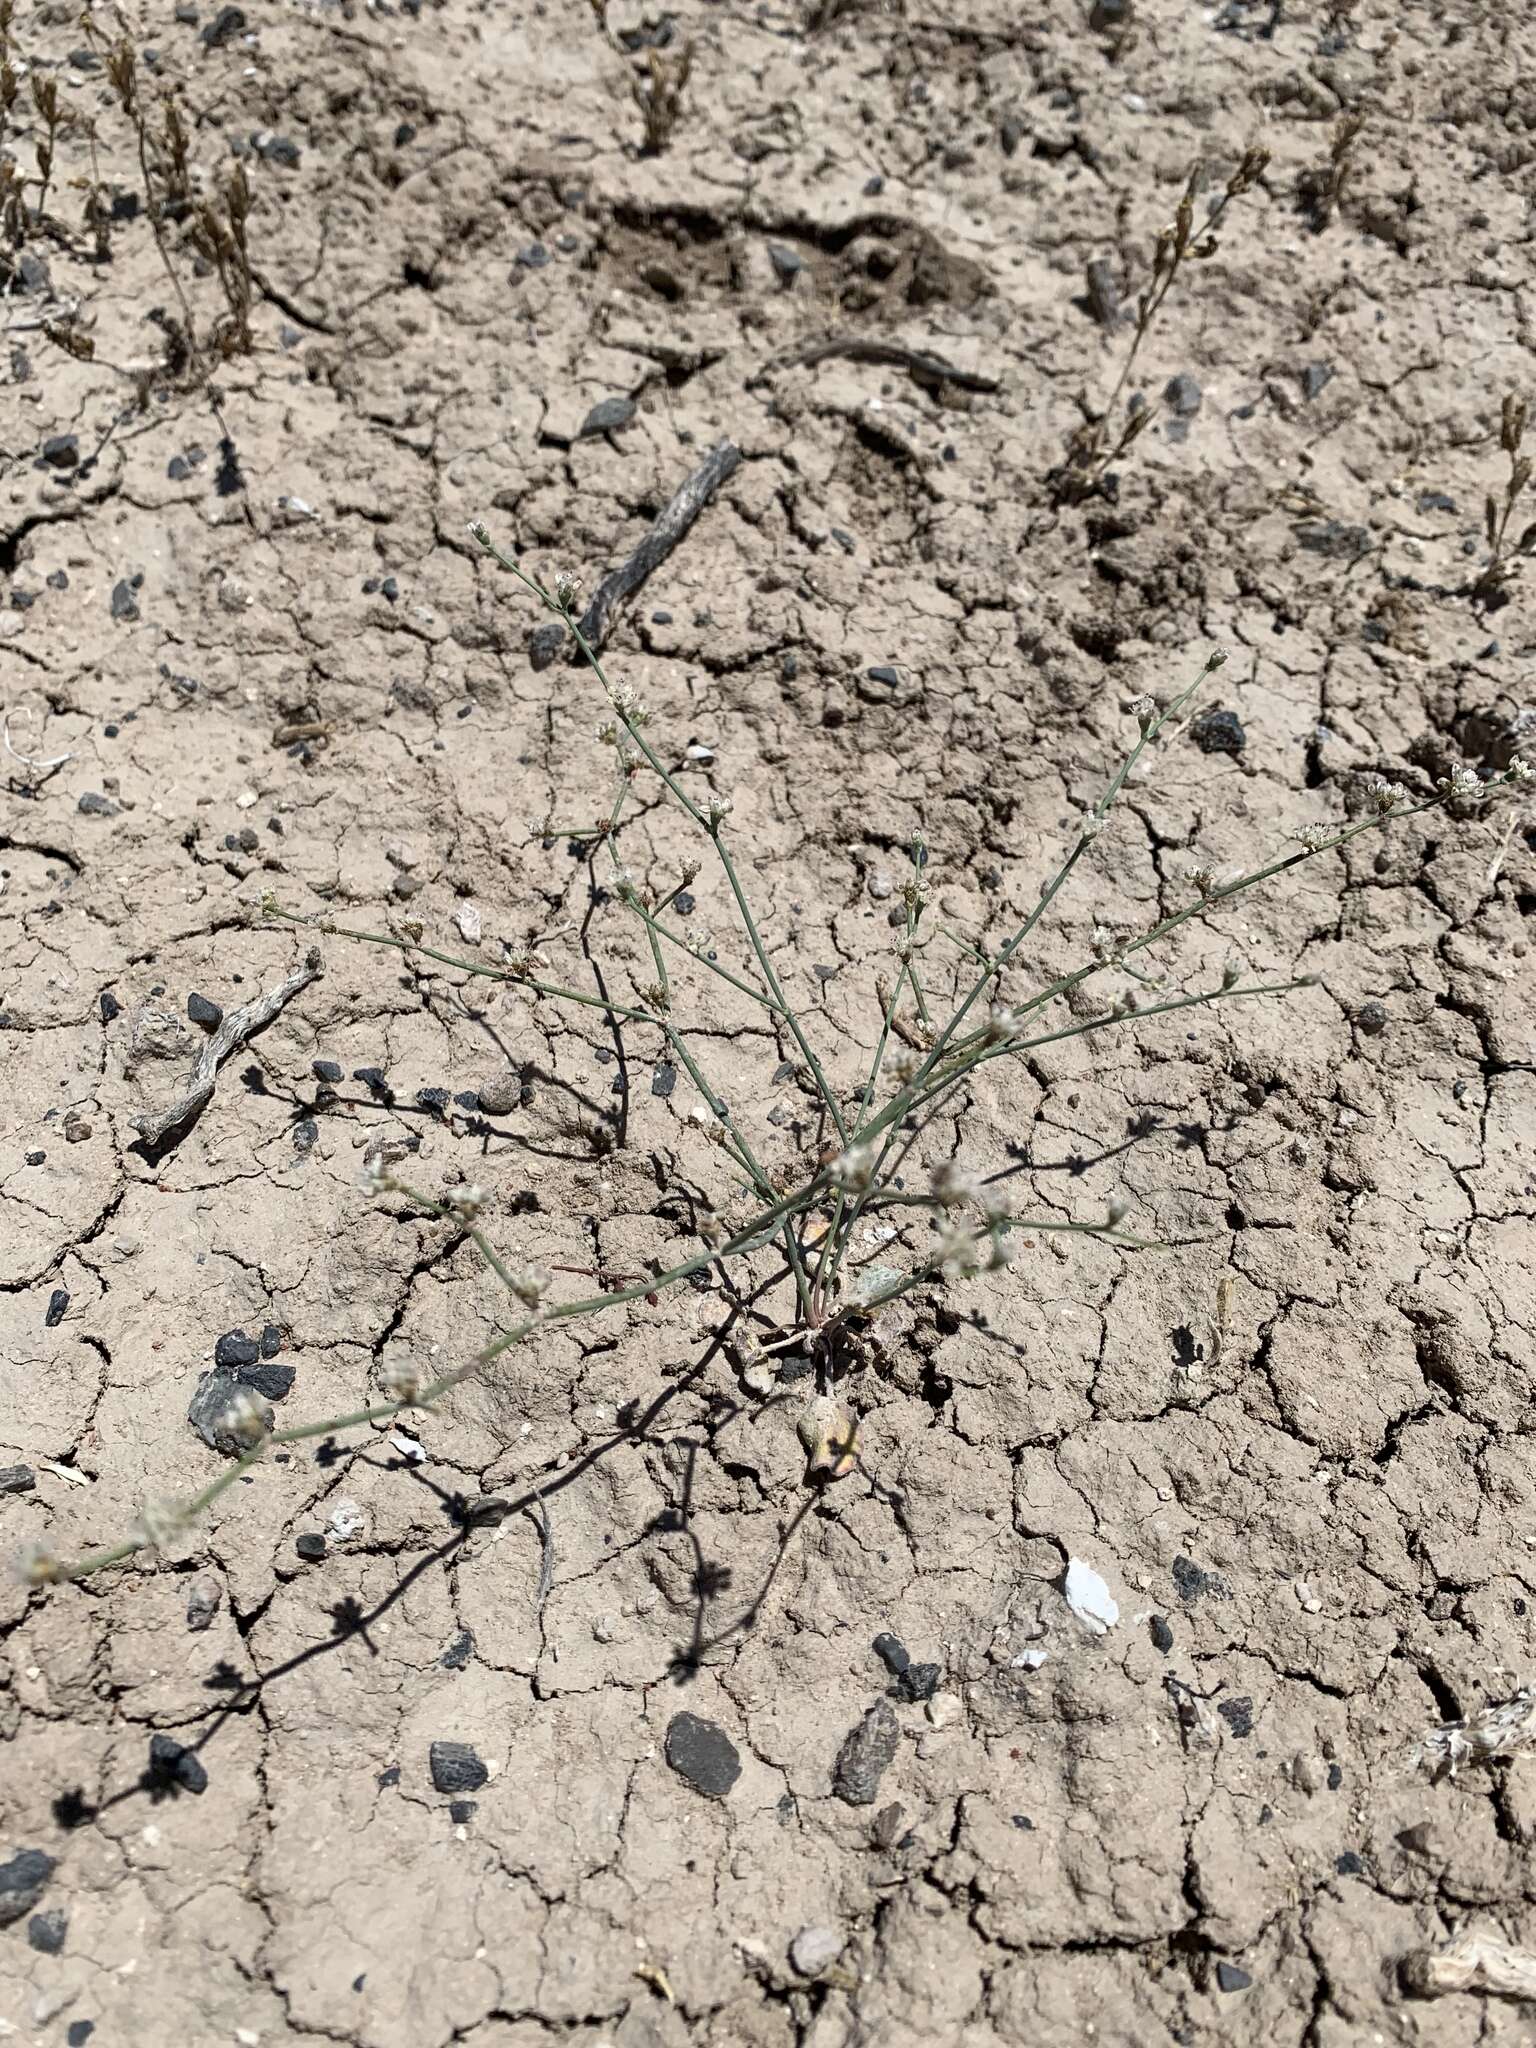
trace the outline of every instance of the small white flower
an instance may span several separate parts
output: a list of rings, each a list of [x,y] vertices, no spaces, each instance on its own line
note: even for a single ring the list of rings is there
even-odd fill
[[[219,1427],[244,1450],[255,1450],[263,1444],[268,1434],[268,1423],[260,1403],[249,1389],[237,1388],[219,1418]]]
[[[1025,1021],[1016,1010],[999,1004],[991,1010],[986,1028],[986,1036],[989,1042],[996,1044],[1006,1042],[1019,1034]]]
[[[1479,776],[1466,763],[1457,763],[1447,776],[1439,780],[1437,786],[1446,797],[1463,799],[1483,795],[1486,787]]]
[[[145,1547],[163,1551],[186,1526],[186,1513],[182,1504],[174,1500],[152,1500],[144,1503],[138,1516],[137,1531]]]
[[[923,1056],[915,1048],[901,1045],[890,1059],[890,1071],[899,1087],[906,1087],[915,1079],[922,1066]]]
[[[545,1269],[535,1264],[511,1275],[512,1291],[523,1304],[530,1308],[537,1308],[553,1284],[552,1275]]]
[[[1117,957],[1123,943],[1108,927],[1097,925],[1093,929],[1090,941],[1090,949],[1095,959],[1105,965]]]
[[[1207,899],[1214,894],[1219,886],[1219,870],[1213,862],[1202,859],[1186,870],[1185,879],[1202,899]]]
[[[555,577],[553,591],[555,602],[562,612],[569,614],[575,610],[581,593],[580,580],[568,570],[560,570]]]
[[[620,737],[620,732],[617,723],[613,720],[608,720],[599,725],[595,730],[595,735],[601,744],[613,746],[618,746]]]
[[[1079,836],[1082,843],[1089,844],[1096,840],[1104,829],[1108,821],[1107,814],[1096,811],[1084,817],[1079,826]]]
[[[467,523],[467,532],[474,541],[483,548],[489,549],[491,545],[491,536],[488,528],[484,522],[479,520],[472,520]]]
[[[364,1192],[372,1197],[393,1190],[395,1183],[380,1152],[370,1152],[365,1155],[359,1178],[360,1184]]]
[[[975,1276],[980,1266],[979,1247],[973,1235],[954,1223],[946,1223],[938,1232],[934,1243],[933,1258],[947,1279],[968,1280]]]
[[[862,1194],[871,1186],[879,1149],[873,1141],[848,1148],[834,1161],[829,1170],[829,1177],[833,1185],[843,1193]]]
[[[1312,824],[1301,828],[1289,836],[1298,842],[1310,853],[1318,853],[1330,845],[1335,836],[1332,828],[1319,824]]]
[[[15,1573],[21,1584],[31,1589],[56,1582],[60,1575],[60,1562],[55,1551],[41,1543],[30,1543],[23,1546],[15,1558]]]
[[[1129,700],[1123,708],[1137,720],[1141,733],[1145,737],[1155,723],[1159,715],[1159,708],[1153,698],[1148,695],[1143,694]]]
[[[1377,779],[1368,787],[1367,794],[1375,810],[1381,815],[1388,815],[1409,799],[1409,792],[1402,785],[1382,779]]]
[[[395,1353],[386,1360],[381,1371],[381,1383],[387,1398],[405,1405],[413,1403],[421,1390],[421,1374],[416,1362],[405,1353]]]
[[[979,1199],[979,1184],[975,1176],[951,1158],[940,1163],[932,1170],[931,1183],[934,1200],[942,1207],[948,1209],[960,1208]]]
[[[487,1192],[477,1184],[464,1184],[448,1191],[445,1195],[444,1204],[457,1217],[466,1224],[474,1223],[488,1200]]]
[[[1536,772],[1528,762],[1521,757],[1515,757],[1510,760],[1506,773],[1507,781],[1513,785],[1522,787],[1531,785],[1536,779]]]
[[[733,801],[730,797],[712,793],[707,802],[707,821],[712,830],[718,829],[721,823],[734,809]]]

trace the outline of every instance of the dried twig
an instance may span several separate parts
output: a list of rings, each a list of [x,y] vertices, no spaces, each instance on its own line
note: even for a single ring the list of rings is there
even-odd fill
[[[1536,1742],[1536,1693],[1522,1688],[1508,1702],[1485,1708],[1466,1719],[1445,1723],[1429,1731],[1413,1751],[1411,1761],[1430,1770],[1434,1776],[1454,1775],[1464,1762],[1486,1762],[1516,1754]]]
[[[324,966],[318,949],[311,949],[302,965],[274,988],[227,1014],[202,1049],[190,1086],[178,1100],[164,1111],[142,1115],[132,1120],[145,1150],[156,1151],[184,1135],[213,1095],[216,1076],[222,1061],[267,1026],[294,996],[320,976]]]
[[[1448,1993],[1472,1991],[1523,2000],[1536,2000],[1536,1953],[1517,1947],[1493,1934],[1465,1931],[1432,1949],[1417,1952],[1405,1958],[1400,1971],[1406,1988],[1420,1997],[1437,1997]]]
[[[970,392],[993,393],[1000,389],[1000,379],[963,369],[942,357],[895,342],[856,336],[837,336],[766,361],[758,375],[772,369],[808,365],[835,357],[905,368],[920,384],[935,385],[946,383]]]
[[[718,443],[669,501],[632,554],[600,583],[579,623],[580,636],[593,651],[602,650],[617,608],[635,594],[685,537],[700,514],[741,463],[741,452],[729,441]],[[535,630],[529,649],[536,666],[544,666],[553,656],[565,634],[562,627],[550,625]],[[585,659],[578,647],[576,658]]]

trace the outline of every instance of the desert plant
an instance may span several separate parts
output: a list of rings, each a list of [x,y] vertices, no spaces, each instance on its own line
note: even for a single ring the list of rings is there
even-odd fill
[[[1151,953],[1186,924],[1388,822],[1532,781],[1523,761],[1488,782],[1460,767],[1423,796],[1382,780],[1367,789],[1363,815],[1303,829],[1295,846],[1231,877],[1197,863],[1185,878],[1189,900],[1145,930],[1122,935],[1101,923],[1081,963],[1026,994],[1004,996],[1032,935],[1100,836],[1145,752],[1182,720],[1198,688],[1226,659],[1213,652],[1190,683],[1162,704],[1144,695],[1125,706],[1137,733],[1097,803],[1077,819],[1068,849],[1017,930],[993,953],[930,924],[927,847],[917,838],[900,906],[894,973],[881,989],[875,1048],[862,1084],[841,1088],[828,1072],[765,944],[732,842],[730,797],[693,794],[650,737],[651,713],[630,685],[610,680],[578,622],[575,578],[543,582],[474,523],[472,540],[569,632],[607,701],[599,737],[615,751],[615,789],[606,817],[586,832],[612,858],[611,897],[643,930],[653,979],[626,1002],[564,985],[546,974],[535,948],[498,964],[454,956],[424,942],[422,926],[376,933],[262,903],[264,917],[514,986],[531,996],[598,1012],[614,1026],[652,1030],[698,1091],[702,1123],[735,1187],[732,1197],[695,1218],[700,1248],[668,1269],[602,1285],[597,1293],[561,1301],[551,1272],[500,1252],[480,1225],[485,1196],[475,1185],[419,1190],[398,1174],[381,1136],[365,1155],[365,1186],[465,1232],[511,1301],[511,1323],[477,1353],[424,1384],[409,1366],[386,1372],[384,1399],[324,1420],[270,1433],[258,1402],[240,1393],[223,1426],[238,1455],[192,1500],[151,1505],[121,1542],[70,1562],[36,1550],[23,1563],[32,1583],[83,1576],[168,1544],[272,1447],[330,1435],[431,1406],[540,1330],[654,1296],[712,1265],[724,1272],[773,1246],[782,1254],[780,1326],[767,1338],[736,1336],[735,1355],[748,1372],[774,1352],[799,1351],[815,1373],[799,1426],[811,1483],[830,1483],[858,1464],[857,1425],[838,1391],[886,1342],[876,1312],[917,1289],[1007,1267],[1023,1234],[1075,1233],[1142,1250],[1117,1201],[1096,1219],[1016,1214],[999,1179],[985,1183],[946,1159],[922,1188],[907,1187],[905,1168],[936,1116],[983,1066],[1130,1022],[1306,989],[1312,975],[1265,982],[1232,960],[1208,987],[1172,988]],[[765,1013],[818,1105],[825,1145],[798,1168],[770,1170],[709,1076],[697,1037],[676,1020],[675,963],[718,978]],[[656,890],[623,866],[620,841],[636,784],[650,779],[699,836],[700,854],[717,862],[740,929],[740,956],[727,964],[712,941],[680,933],[668,912],[702,867],[689,859],[671,888]],[[859,1225],[874,1217],[908,1253],[905,1270],[875,1264],[855,1243]],[[935,1009],[927,959],[955,946],[954,1000]],[[1079,991],[1113,973],[1126,981],[1117,998],[1087,1015]],[[914,1222],[929,1234],[912,1244]]]
[[[1509,464],[1501,499],[1490,493],[1485,496],[1485,530],[1491,554],[1474,587],[1473,595],[1486,606],[1501,601],[1512,572],[1512,556],[1527,556],[1536,550],[1536,521],[1530,524],[1512,541],[1509,530],[1516,506],[1532,478],[1533,462],[1522,450],[1528,414],[1527,401],[1509,392],[1502,401],[1499,440]]]
[[[1126,453],[1153,418],[1152,409],[1143,405],[1132,411],[1118,431],[1111,423],[1142,346],[1187,260],[1207,261],[1219,250],[1218,231],[1231,204],[1255,186],[1270,162],[1270,151],[1256,145],[1247,148],[1198,234],[1195,223],[1195,205],[1204,180],[1204,165],[1198,162],[1192,167],[1172,222],[1158,231],[1153,246],[1151,277],[1137,301],[1133,333],[1117,379],[1104,408],[1077,430],[1068,446],[1067,459],[1051,478],[1059,500],[1078,502],[1097,490],[1110,463]]]

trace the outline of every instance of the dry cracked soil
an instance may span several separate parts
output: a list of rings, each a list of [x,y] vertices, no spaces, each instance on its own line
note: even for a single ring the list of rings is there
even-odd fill
[[[1532,388],[1536,99],[1517,9],[1317,0],[860,6],[614,0],[605,27],[579,0],[144,7],[127,23],[143,104],[185,108],[189,198],[152,208],[105,56],[118,22],[66,0],[19,0],[6,152],[26,183],[4,235],[0,1196],[0,1528],[75,1555],[226,1469],[187,1417],[211,1370],[244,1376],[291,1426],[377,1400],[384,1370],[458,1364],[504,1325],[506,1299],[462,1232],[358,1184],[381,1143],[424,1185],[479,1182],[491,1239],[576,1293],[689,1257],[702,1202],[734,1200],[693,1086],[650,1032],[439,963],[264,921],[261,899],[489,964],[532,952],[556,979],[624,1001],[653,971],[588,839],[612,792],[597,690],[467,537],[467,521],[595,586],[719,442],[742,458],[690,531],[613,618],[606,658],[654,706],[656,742],[698,799],[721,791],[776,970],[846,1095],[873,1045],[911,834],[927,833],[935,917],[962,941],[995,947],[1026,913],[1134,730],[1122,707],[1230,651],[1197,720],[1164,741],[1015,970],[1019,992],[1176,906],[1194,852],[1252,867],[1359,807],[1377,774],[1424,792],[1459,759],[1496,771],[1532,727],[1533,573],[1485,580],[1503,394]],[[1283,1000],[1125,1023],[988,1066],[921,1138],[912,1167],[958,1153],[1046,1221],[1096,1215],[1118,1190],[1151,1251],[1037,1232],[1011,1272],[910,1296],[892,1344],[856,1376],[857,1470],[810,1493],[793,1424],[803,1360],[744,1365],[729,1332],[773,1315],[719,1275],[538,1335],[430,1411],[270,1455],[174,1542],[78,1584],[0,1590],[0,2036],[33,2043],[512,2048],[1446,2045],[1536,2040],[1518,2000],[1408,1995],[1404,1960],[1467,1925],[1536,1946],[1536,1776],[1519,1758],[1434,1780],[1409,1760],[1425,1728],[1510,1697],[1534,1672],[1532,817],[1520,803],[1416,817],[1196,920],[1157,959],[1180,982],[1231,956],[1317,984]],[[814,1159],[825,1133],[775,1020],[685,963],[678,994],[710,1077],[777,1172]],[[1084,495],[1051,478],[1124,363],[1153,240],[1200,160],[1202,213],[1252,144],[1271,160],[1168,296],[1124,390],[1152,421]],[[280,987],[318,941],[324,966],[224,1060],[203,1109],[152,1145],[136,1122],[174,1100],[222,1011]],[[249,181],[250,348],[213,356],[234,325],[195,207],[240,163]],[[664,889],[691,841],[652,783],[638,784],[622,857]],[[691,929],[739,965],[725,885],[712,867],[691,884]],[[692,57],[667,146],[646,154],[636,91],[665,93]],[[63,109],[46,198],[37,78]],[[937,1003],[965,965],[948,939],[926,955]],[[175,365],[185,293],[200,356]]]

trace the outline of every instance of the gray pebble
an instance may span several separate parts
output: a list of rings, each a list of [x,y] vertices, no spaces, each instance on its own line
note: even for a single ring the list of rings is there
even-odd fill
[[[0,1866],[0,1927],[9,1926],[30,1912],[39,1902],[56,1866],[56,1860],[41,1850],[29,1849],[21,1851]]]
[[[637,408],[634,399],[616,396],[602,400],[590,410],[576,437],[581,439],[616,431],[628,425],[635,416]]]
[[[237,1393],[251,1391],[267,1431],[273,1427],[275,1419],[270,1403],[252,1390],[243,1388],[235,1373],[215,1370],[201,1380],[188,1407],[188,1420],[196,1432],[209,1447],[230,1456],[238,1456],[244,1447],[226,1426],[226,1415]]]
[[[894,1758],[899,1740],[899,1729],[895,1714],[888,1702],[881,1700],[874,1704],[845,1739],[835,1765],[833,1779],[833,1791],[849,1805],[869,1805],[875,1801],[881,1779]]]

